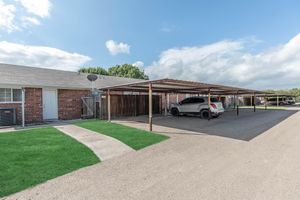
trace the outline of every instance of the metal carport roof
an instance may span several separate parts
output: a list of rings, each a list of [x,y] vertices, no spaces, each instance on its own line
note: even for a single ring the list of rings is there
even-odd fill
[[[108,98],[108,120],[111,121],[111,112],[110,91],[124,91],[147,92],[149,95],[149,130],[152,131],[152,93],[154,92],[167,94],[168,93],[179,93],[202,94],[208,94],[208,105],[210,105],[210,95],[249,95],[253,96],[258,95],[269,94],[262,91],[229,86],[190,81],[172,79],[164,78],[166,79],[153,80],[141,81],[133,83],[130,83],[112,86],[99,88],[99,89],[107,92]],[[239,112],[237,106],[237,114]],[[254,111],[255,109],[255,103],[254,105]]]
[[[164,93],[181,93],[202,94],[208,94],[210,90],[210,95],[234,95],[238,93],[239,95],[246,94],[252,95],[254,94],[258,95],[269,94],[262,91],[256,90],[230,86],[213,84],[199,82],[191,81],[179,80],[166,78],[164,79],[143,81],[132,83],[117,85],[108,87],[98,88],[105,91],[111,90],[109,91],[128,91],[145,92],[149,92],[149,85],[151,84],[153,92]]]

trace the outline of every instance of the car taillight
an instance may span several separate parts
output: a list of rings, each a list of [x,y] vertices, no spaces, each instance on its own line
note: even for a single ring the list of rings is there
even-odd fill
[[[216,104],[211,104],[211,107],[215,109],[217,109],[217,108]]]

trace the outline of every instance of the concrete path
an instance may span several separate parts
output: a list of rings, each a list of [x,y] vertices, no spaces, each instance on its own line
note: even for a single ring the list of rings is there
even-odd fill
[[[53,126],[59,130],[75,139],[89,148],[99,157],[101,161],[105,160],[122,155],[126,153],[134,151],[132,148],[117,140],[111,137],[83,128],[74,125],[68,124],[67,125],[63,125]]]
[[[79,200],[83,199],[120,200],[183,200],[194,200],[198,199],[205,200],[286,200],[300,200],[300,194],[300,122],[300,112],[298,112],[277,125],[249,141],[239,140],[218,136],[202,134],[170,134],[171,138],[163,142],[123,156],[70,173],[8,197],[7,200],[16,199],[46,200],[51,199],[66,199]]]

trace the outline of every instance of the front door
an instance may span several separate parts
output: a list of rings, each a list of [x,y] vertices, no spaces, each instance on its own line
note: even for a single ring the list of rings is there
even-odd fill
[[[43,89],[43,119],[45,120],[49,120],[58,119],[58,105],[57,90],[55,89]]]

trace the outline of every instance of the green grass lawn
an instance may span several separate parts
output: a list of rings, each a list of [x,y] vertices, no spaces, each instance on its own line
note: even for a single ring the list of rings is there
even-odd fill
[[[14,193],[56,177],[80,168],[94,164],[99,162],[99,160],[93,152],[83,145],[70,137],[65,135],[54,128],[48,127],[50,128],[43,128],[5,133],[0,133],[0,197],[2,197]]]
[[[167,136],[161,135],[146,131],[134,128],[133,128],[118,124],[100,120],[88,120],[84,121],[80,121],[74,123],[81,127],[115,138],[126,144],[132,148],[136,150],[138,150],[148,146],[162,141],[168,138]]]

